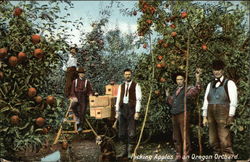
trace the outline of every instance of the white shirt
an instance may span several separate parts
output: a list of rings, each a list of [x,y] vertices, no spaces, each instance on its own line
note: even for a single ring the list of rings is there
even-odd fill
[[[141,106],[141,101],[142,97],[141,88],[139,84],[137,83],[135,88],[136,88],[135,94],[136,96],[136,104],[135,108],[136,112],[140,112]],[[116,112],[118,112],[120,108],[120,105],[119,105],[121,98],[121,85],[119,85],[118,90],[117,98],[116,103]],[[125,89],[124,96],[123,100],[124,100],[126,96],[125,95],[127,87],[127,83],[128,83],[129,88],[130,88],[132,81],[129,82],[125,82]],[[126,93],[128,93],[127,97],[129,98],[129,89],[128,92]]]
[[[77,67],[77,59],[76,55],[74,55],[70,53],[68,54],[68,58],[69,56],[66,67],[74,67],[72,66]]]
[[[235,84],[232,80],[229,80],[228,83],[228,93],[230,101],[229,116],[234,116],[235,114],[236,109],[238,100],[237,99],[237,88]],[[208,103],[207,98],[210,88],[211,84],[210,82],[207,86],[204,98],[204,101],[202,109],[203,111],[203,116],[207,116],[207,111]],[[223,81],[224,77],[223,75],[220,79],[221,83]],[[218,87],[220,84],[220,82],[217,82],[215,86]]]

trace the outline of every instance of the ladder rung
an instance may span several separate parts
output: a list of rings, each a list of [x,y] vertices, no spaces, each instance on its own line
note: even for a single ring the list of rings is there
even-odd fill
[[[62,131],[62,133],[78,133],[78,131]]]
[[[72,123],[77,121],[75,120],[66,120],[63,122],[67,122]]]
[[[83,130],[82,132],[84,133],[88,133],[92,131],[91,129],[87,130]]]

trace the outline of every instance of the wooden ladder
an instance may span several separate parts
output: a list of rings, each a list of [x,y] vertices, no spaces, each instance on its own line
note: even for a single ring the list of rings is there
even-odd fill
[[[62,122],[56,136],[54,141],[53,144],[57,144],[58,141],[65,141],[65,138],[61,139],[60,138],[62,134],[71,134],[69,133],[77,134],[79,133],[77,129],[77,122],[76,117],[72,110],[71,111],[71,106],[72,102],[70,99],[70,103],[68,109]],[[70,123],[72,125],[73,123],[73,128],[75,129],[71,130],[63,130],[63,124],[66,123]],[[91,129],[87,129],[89,130],[83,130],[80,132],[84,133],[88,133],[91,132]]]

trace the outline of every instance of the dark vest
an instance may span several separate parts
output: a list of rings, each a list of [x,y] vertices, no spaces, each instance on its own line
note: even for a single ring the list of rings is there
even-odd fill
[[[227,78],[226,80],[225,78],[220,86],[216,88],[215,86],[215,82],[214,81],[210,83],[210,89],[207,97],[208,103],[209,104],[224,104],[229,105],[230,101],[229,102],[229,98],[226,92],[225,88],[228,88],[226,87],[225,86],[227,82]]]
[[[185,87],[183,87],[178,95],[176,97],[176,92],[178,88],[175,90],[173,96],[172,94],[173,98],[173,102],[171,110],[171,114],[175,115],[180,113],[184,112],[184,101],[185,91]],[[189,108],[192,103],[192,99],[188,99],[187,97],[187,106],[186,108],[188,112],[189,110]]]
[[[129,102],[128,100],[129,105],[131,108],[135,108],[136,104],[136,85],[137,83],[133,81],[132,82],[129,88]],[[124,82],[121,86],[121,90],[120,101],[120,105],[121,107],[123,103],[123,99],[125,94],[125,84]]]

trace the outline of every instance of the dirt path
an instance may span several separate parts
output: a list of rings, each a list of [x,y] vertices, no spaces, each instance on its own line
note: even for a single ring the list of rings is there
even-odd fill
[[[55,144],[52,149],[50,148],[44,148],[39,151],[40,152],[34,153],[36,152],[21,153],[17,154],[19,160],[22,161],[31,161],[29,162],[39,161],[44,157],[58,150],[60,151],[61,159],[62,162],[97,162],[99,161],[100,151],[99,147],[96,145],[95,140],[87,139],[80,135],[75,135],[72,141],[69,145],[68,149],[64,150],[59,142],[56,146]],[[165,160],[170,161],[173,157],[174,152],[173,150],[168,143],[161,144],[157,143],[149,143],[140,146],[137,152],[137,156],[136,157],[137,161],[143,162],[144,161],[160,161],[162,160],[167,161]],[[121,146],[119,142],[115,141],[115,145],[117,154],[121,153],[120,152],[120,148]],[[129,160],[124,159],[122,161],[127,161]],[[121,161],[121,159],[120,160],[117,161]]]

